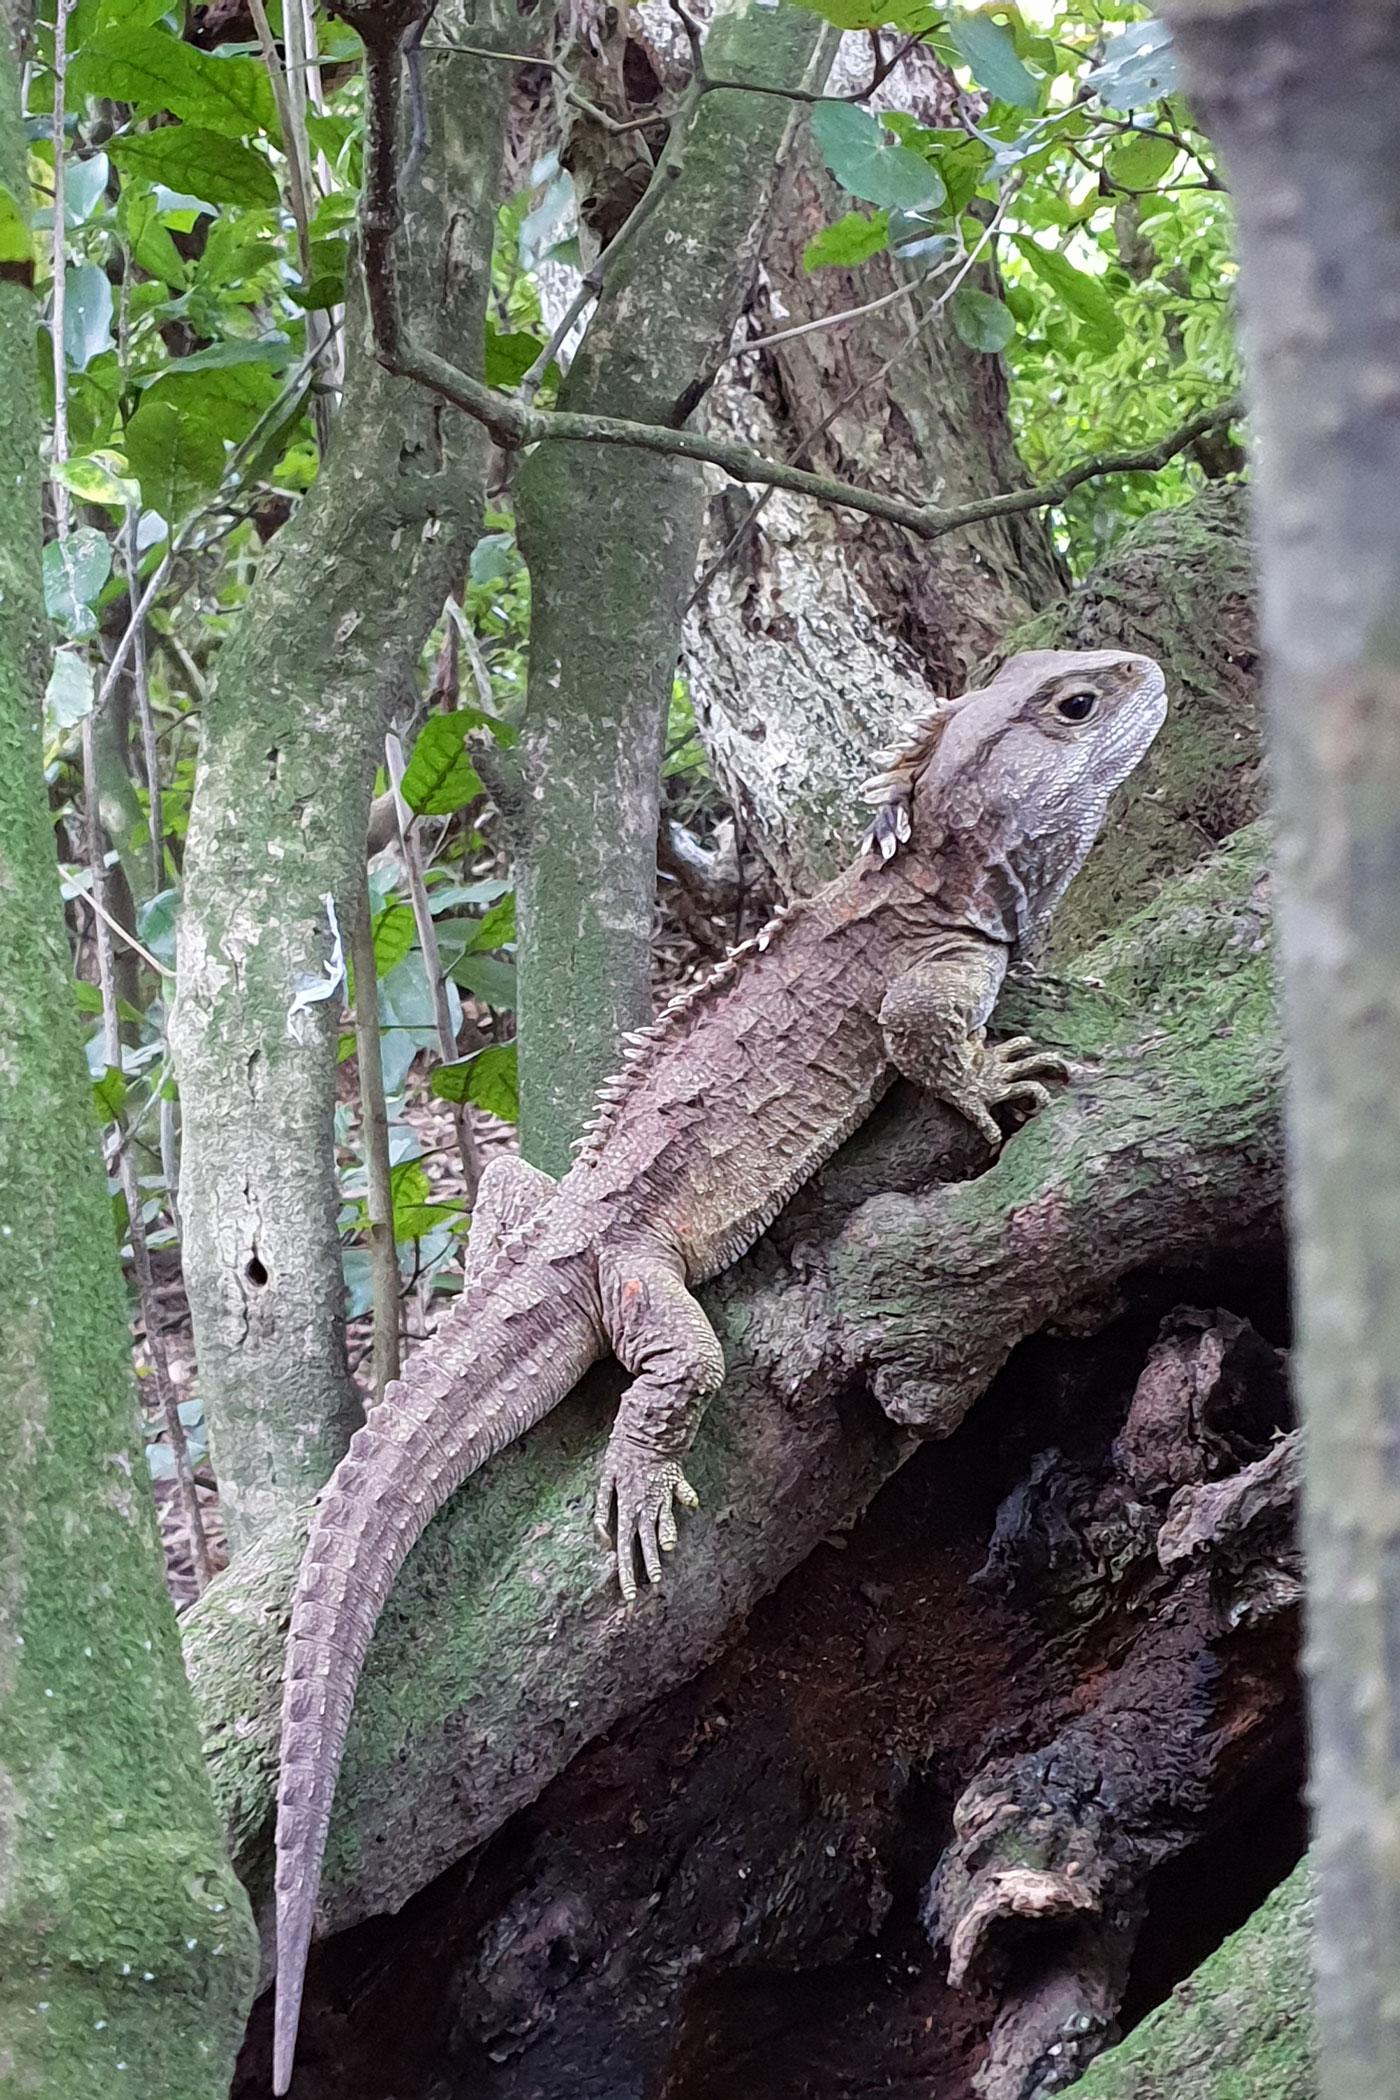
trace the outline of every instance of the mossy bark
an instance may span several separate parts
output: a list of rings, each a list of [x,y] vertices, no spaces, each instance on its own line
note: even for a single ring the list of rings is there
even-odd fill
[[[414,677],[420,651],[479,529],[484,449],[477,428],[374,363],[364,313],[352,307],[350,372],[326,462],[311,493],[265,554],[254,592],[223,654],[207,711],[186,855],[177,1001],[172,1020],[183,1113],[184,1269],[223,1509],[235,1545],[320,1486],[340,1456],[361,1411],[344,1352],[344,1309],[331,1138],[340,989],[298,1007],[298,992],[325,980],[340,930],[348,940],[363,883],[369,794],[389,712]],[[509,66],[440,55],[425,60],[433,153],[408,213],[406,287],[426,316],[427,338],[473,371],[480,361]],[[490,21],[472,24],[477,44],[494,34]]]
[[[1313,1909],[1309,1868],[1305,1862],[1219,1949],[1118,2047],[1099,2061],[1073,2089],[1077,2100],[1313,2100],[1317,2091],[1309,1949]]]
[[[256,1942],[246,1900],[225,1857],[203,1768],[173,1614],[163,1589],[153,1508],[137,1426],[126,1309],[77,1018],[42,769],[39,714],[49,658],[40,575],[39,427],[32,294],[9,262],[0,273],[0,369],[7,412],[0,424],[0,478],[9,495],[0,524],[0,1175],[0,1665],[0,2089],[67,2100],[109,2100],[121,2092],[167,2100],[219,2100],[226,2093],[256,1974]],[[29,189],[17,88],[24,22],[13,5],[0,8],[0,188],[25,207]]]
[[[561,1171],[601,1081],[616,1067],[619,1034],[651,1018],[651,947],[662,738],[700,537],[705,493],[699,469],[682,462],[586,446],[541,446],[518,476],[518,517],[532,582],[531,660],[522,754],[525,777],[519,838],[522,1143],[527,1156],[551,1172]],[[560,394],[562,408],[682,425],[703,393],[725,351],[752,268],[795,108],[781,97],[714,91],[667,146],[674,173],[668,192],[615,266]],[[755,0],[733,0],[716,11],[705,46],[712,74],[794,87],[818,85],[832,41],[817,16]]]

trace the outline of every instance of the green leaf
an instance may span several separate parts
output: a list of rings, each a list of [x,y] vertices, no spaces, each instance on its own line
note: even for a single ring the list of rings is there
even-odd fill
[[[143,407],[159,403],[173,406],[183,421],[193,426],[202,425],[220,439],[238,443],[248,436],[279,395],[278,380],[265,363],[251,362],[189,370],[183,361],[173,361],[168,367],[158,368],[143,401]]]
[[[533,335],[522,332],[500,333],[488,319],[485,331],[484,377],[487,384],[496,387],[509,387],[517,385],[545,345]]]
[[[490,1045],[469,1057],[434,1068],[430,1083],[432,1095],[451,1102],[468,1102],[505,1121],[518,1122],[519,1104],[516,1045],[512,1042],[504,1045]]]
[[[374,915],[372,926],[376,973],[380,978],[403,960],[413,947],[416,929],[412,909],[405,903],[393,902]]]
[[[1015,333],[1014,317],[1006,305],[994,297],[964,284],[954,295],[949,305],[955,332],[965,344],[978,351],[992,353],[1005,349]]]
[[[1109,293],[1100,282],[1081,271],[1060,251],[1043,247],[1028,235],[1014,235],[1013,239],[1018,251],[1039,277],[1054,290],[1066,308],[1088,327],[1101,347],[1112,350],[1124,336],[1124,325]]]
[[[1096,93],[1104,106],[1125,112],[1175,93],[1178,83],[1176,60],[1170,33],[1163,23],[1151,20],[1130,24],[1109,46],[1104,64],[1084,76],[1082,85]]]
[[[198,125],[185,123],[113,140],[107,149],[121,169],[213,205],[275,208],[279,201],[278,183],[272,167],[259,152],[237,139]]]
[[[83,501],[101,504],[123,511],[139,501],[139,488],[119,472],[120,461],[112,454],[86,454],[53,464],[53,476]]]
[[[178,888],[170,887],[159,892],[140,907],[137,914],[137,933],[142,942],[160,962],[173,969],[176,962],[176,934],[179,900]]]
[[[91,527],[79,527],[69,534],[66,541],[51,541],[43,550],[42,565],[46,612],[70,638],[81,639],[97,630],[97,619],[91,608],[111,574],[113,552],[103,533]]]
[[[516,940],[516,893],[511,889],[503,895],[484,913],[468,945],[471,953],[482,953],[494,951]]]
[[[889,221],[886,212],[871,214],[851,212],[821,231],[806,245],[803,255],[804,268],[810,271],[824,267],[854,267],[883,251],[887,245]]]
[[[163,29],[122,27],[102,31],[76,54],[68,75],[71,95],[129,102],[144,112],[166,111],[203,127],[236,138],[262,131],[274,139],[280,136],[274,100],[265,67],[249,58],[236,56],[226,58],[201,50]]]
[[[958,16],[948,22],[948,33],[958,53],[973,74],[974,79],[996,99],[1027,110],[1037,108],[1040,98],[1040,86],[1019,59],[1011,33],[988,15],[976,13]]]
[[[797,0],[803,8],[847,31],[866,30],[889,27],[904,35],[923,34],[938,25],[938,15],[922,0]]]
[[[56,652],[44,700],[45,729],[51,735],[75,726],[92,708],[94,697],[94,681],[91,667],[83,655],[73,650],[60,649]]]
[[[444,1225],[461,1225],[464,1219],[464,1210],[457,1204],[423,1203],[406,1205],[394,1213],[395,1239],[400,1242],[410,1242],[424,1239]]]
[[[108,156],[104,152],[98,152],[84,159],[70,161],[65,168],[64,190],[65,222],[69,227],[81,225],[91,218],[104,198],[109,176]]]
[[[113,296],[111,284],[104,271],[94,264],[87,263],[67,268],[65,277],[64,348],[69,366],[83,372],[93,358],[109,348],[112,337]]]
[[[160,202],[155,192],[139,182],[124,184],[118,210],[118,220],[129,244],[133,257],[141,268],[175,291],[184,290],[188,280],[186,265],[162,220]]]
[[[1115,141],[1106,155],[1106,165],[1113,180],[1135,190],[1152,190],[1167,174],[1176,160],[1179,149],[1171,139],[1150,131],[1136,131]]]
[[[419,814],[439,815],[453,813],[481,791],[481,783],[464,750],[467,731],[480,725],[480,714],[475,710],[460,710],[431,716],[418,735],[402,780],[402,791],[410,808]]]
[[[492,955],[469,952],[458,959],[449,973],[453,981],[496,1011],[513,1011],[517,1004],[517,975],[514,963]]]
[[[218,487],[224,469],[225,451],[222,440],[208,425],[183,415],[172,401],[146,399],[126,426],[125,443],[129,463],[141,486],[143,501],[173,528],[200,499]]]
[[[815,106],[811,122],[813,136],[833,176],[848,193],[874,205],[912,210],[941,202],[945,193],[940,176],[920,155],[908,148],[891,142],[877,120],[864,110],[845,102],[825,101]]]
[[[34,247],[26,210],[9,190],[0,185],[0,282],[20,282],[27,287],[32,284],[34,255]]]
[[[118,1067],[107,1065],[101,1077],[93,1083],[93,1096],[99,1119],[105,1123],[120,1120],[127,1097],[127,1083],[124,1075]]]

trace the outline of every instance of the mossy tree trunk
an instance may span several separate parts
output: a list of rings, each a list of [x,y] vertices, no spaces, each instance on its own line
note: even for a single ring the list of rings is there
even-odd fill
[[[539,1165],[559,1173],[602,1080],[616,1067],[620,1034],[650,1019],[656,835],[664,728],[700,537],[705,491],[699,470],[682,462],[585,446],[541,446],[517,479],[518,518],[532,581],[531,655],[518,820],[520,1043],[524,1151]],[[616,264],[561,391],[560,407],[681,426],[703,396],[726,349],[750,275],[794,117],[792,104],[779,97],[718,91],[707,93],[667,147],[674,173],[664,196]],[[705,45],[711,74],[793,87],[818,85],[830,55],[831,37],[816,16],[755,0],[730,0],[716,11]]]
[[[256,1945],[246,1900],[225,1857],[204,1773],[175,1622],[164,1589],[132,1380],[127,1314],[78,1023],[42,768],[39,711],[49,659],[41,586],[40,439],[32,292],[11,250],[0,270],[0,473],[8,496],[0,522],[0,1172],[0,1718],[0,2087],[65,2100],[109,2100],[120,2092],[172,2100],[223,2100],[256,1975]],[[26,20],[11,0],[0,11],[0,196],[26,214],[29,184],[18,91]]]
[[[183,1110],[184,1269],[222,1503],[234,1545],[247,1541],[274,1513],[300,1506],[331,1472],[360,1416],[347,1364],[331,1135],[340,990],[326,984],[340,937],[347,943],[364,881],[368,800],[389,714],[415,676],[420,651],[479,529],[484,451],[476,428],[374,363],[363,309],[352,305],[350,370],[328,457],[312,492],[266,553],[254,592],[222,657],[206,715],[186,856],[177,1002],[172,1022]],[[480,359],[510,66],[443,55],[426,59],[434,179],[417,186],[408,210],[406,289],[424,310],[429,338],[472,370]],[[504,7],[500,26],[474,21],[475,41],[518,42],[515,11]]]
[[[1170,8],[1201,114],[1224,153],[1238,210],[1244,352],[1258,442],[1256,500],[1278,834],[1280,945],[1290,1061],[1290,1189],[1298,1326],[1294,1376],[1308,1431],[1306,1484],[1320,2090],[1327,2100],[1400,2095],[1400,1682],[1395,1669],[1400,1586],[1400,1091],[1395,1080],[1400,991],[1400,407],[1400,50],[1395,9],[1376,0],[1175,0]]]

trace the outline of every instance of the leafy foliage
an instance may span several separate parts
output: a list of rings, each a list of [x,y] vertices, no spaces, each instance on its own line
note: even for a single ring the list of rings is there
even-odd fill
[[[800,0],[833,21],[903,35],[919,30],[964,83],[974,112],[953,128],[929,129],[898,113],[877,118],[846,102],[821,102],[812,115],[812,134],[833,177],[852,199],[885,209],[847,212],[808,241],[806,267],[855,267],[887,251],[925,272],[958,335],[973,349],[1010,358],[1014,417],[1031,474],[1042,479],[1091,452],[1109,431],[1115,447],[1151,442],[1231,391],[1237,376],[1228,308],[1233,284],[1228,204],[1208,147],[1179,95],[1169,33],[1130,0],[1040,0],[1040,4],[910,10],[894,1],[854,12],[845,0]],[[1193,468],[1183,460],[1162,476],[1129,477],[1086,487],[1071,499],[1062,521],[1066,549],[1076,567],[1087,566],[1131,517],[1191,492]]]

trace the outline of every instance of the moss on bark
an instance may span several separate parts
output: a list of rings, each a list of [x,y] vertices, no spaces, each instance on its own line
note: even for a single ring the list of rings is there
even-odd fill
[[[1221,1947],[1120,2045],[1095,2064],[1073,2090],[1078,2100],[1313,2100],[1317,2090],[1314,2050],[1310,1952],[1312,1909],[1309,1870],[1305,1862]]]
[[[10,275],[0,286],[0,369],[7,412],[0,422],[0,479],[10,495],[0,522],[0,1176],[0,1718],[0,2089],[66,2100],[108,2100],[120,2093],[170,2100],[219,2100],[226,2093],[256,1974],[256,1945],[246,1900],[225,1857],[204,1772],[172,1612],[163,1589],[153,1507],[137,1427],[125,1304],[74,997],[42,769],[39,711],[49,656],[40,577],[39,427],[32,295]],[[0,186],[21,204],[29,193],[17,87],[21,22],[0,8]]]

